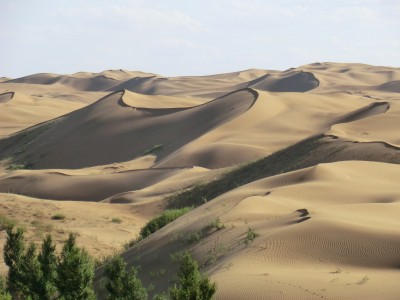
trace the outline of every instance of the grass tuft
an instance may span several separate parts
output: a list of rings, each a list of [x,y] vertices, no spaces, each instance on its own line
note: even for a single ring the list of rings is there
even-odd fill
[[[51,218],[53,220],[65,220],[66,216],[60,213],[58,213],[54,214]]]

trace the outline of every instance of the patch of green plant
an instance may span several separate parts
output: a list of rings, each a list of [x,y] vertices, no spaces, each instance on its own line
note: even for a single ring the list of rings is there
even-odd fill
[[[177,300],[200,299],[205,300],[211,300],[216,292],[217,287],[216,283],[212,282],[205,276],[200,273],[199,269],[198,264],[191,256],[187,251],[181,257],[180,262],[180,266],[178,270],[177,277],[177,282],[168,290],[170,299]],[[163,299],[162,297],[157,299]]]
[[[197,231],[199,232],[194,232],[190,233],[188,237],[187,236],[186,241],[190,244],[194,243],[198,241],[202,238],[202,231]]]
[[[0,215],[0,224],[3,229],[8,229],[6,228],[14,227],[17,223],[16,221],[4,215]]]
[[[35,232],[36,232],[38,236],[44,235],[43,234],[43,232],[47,232],[48,233],[52,232],[54,229],[54,225],[49,223],[44,223],[39,220],[33,220],[32,222],[31,220],[31,225],[36,228]]]
[[[144,155],[146,155],[154,153],[159,151],[165,146],[162,144],[157,144],[153,146],[154,147],[148,149],[144,151]]]
[[[2,150],[0,154],[0,158],[12,157],[11,162],[20,165],[21,159],[17,156],[21,156],[38,137],[44,133],[54,125],[64,119],[66,117],[59,117],[59,118],[39,124],[23,130],[7,138],[2,140]],[[34,166],[31,162],[27,162],[23,164],[21,164],[25,166],[23,169],[30,169]]]
[[[7,168],[7,170],[17,170],[28,169],[30,168],[28,164],[17,164],[11,163]]]
[[[204,199],[211,200],[224,193],[256,180],[267,177],[311,166],[321,162],[325,159],[331,159],[329,154],[335,150],[330,148],[330,151],[322,151],[316,155],[310,156],[309,153],[318,149],[327,143],[324,136],[320,135],[307,139],[271,155],[249,163],[241,165],[229,171],[213,181],[198,183],[191,187],[166,198],[169,208],[177,208],[192,205],[196,207],[204,204]]]
[[[53,220],[65,220],[66,216],[65,215],[60,213],[58,213],[54,214],[51,218]]]
[[[249,227],[247,232],[245,240],[246,244],[250,242],[253,242],[255,238],[259,236],[259,234],[254,231],[255,230]]]
[[[122,219],[121,219],[117,217],[113,217],[111,220],[111,222],[119,224],[122,223]]]
[[[225,256],[229,249],[221,243],[218,240],[211,248],[208,252],[207,255],[206,265],[210,265],[215,263],[219,257]]]
[[[163,212],[162,213],[151,220],[143,227],[140,233],[140,237],[143,239],[147,237],[161,228],[165,226],[193,209],[192,207],[183,207],[185,208],[175,209],[168,209]]]
[[[166,274],[166,270],[162,268],[162,269],[155,271],[151,271],[149,274],[150,278],[158,278],[165,275]]]
[[[225,225],[221,222],[219,218],[217,218],[213,219],[208,225],[207,228],[210,230],[215,230],[217,231],[225,228]]]

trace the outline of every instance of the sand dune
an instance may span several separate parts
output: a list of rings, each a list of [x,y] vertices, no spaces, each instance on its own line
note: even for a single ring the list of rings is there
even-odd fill
[[[400,149],[400,139],[397,133],[400,125],[400,107],[398,103],[392,102],[388,111],[384,114],[371,115],[370,117],[343,124],[334,125],[329,132],[331,134],[346,138],[352,140],[363,142],[374,142],[379,141],[384,142]],[[384,109],[384,103],[380,107]]]
[[[276,293],[281,293],[280,299],[310,299],[314,297],[328,299],[380,298],[383,294],[385,299],[394,298],[398,294],[397,283],[400,242],[398,214],[400,207],[400,187],[397,179],[400,174],[399,166],[379,163],[357,162],[342,162],[314,167],[257,181],[225,194],[193,211],[126,252],[124,257],[131,264],[138,264],[136,255],[140,255],[140,264],[146,266],[146,272],[141,272],[145,282],[150,282],[149,274],[163,268],[167,271],[166,276],[173,272],[168,255],[184,249],[190,249],[205,268],[206,273],[219,282],[217,299],[237,299],[238,295],[255,298],[275,299]],[[219,218],[225,228],[218,231],[205,229],[214,218]],[[252,243],[246,237],[249,227],[258,235]],[[192,233],[202,233],[200,240],[189,242]],[[163,277],[151,281],[159,283],[162,287]],[[157,256],[157,264],[152,262]]]
[[[101,74],[93,74],[90,76],[82,76],[82,74],[78,77],[60,75],[49,73],[44,73],[42,74],[37,74],[15,79],[10,80],[5,83],[20,83],[42,85],[50,85],[57,84],[69,87],[77,90],[84,91],[100,91],[108,89],[117,84],[119,82],[115,79]]]
[[[383,91],[394,93],[400,93],[400,80],[396,80],[398,81],[394,81],[388,82],[377,87],[378,90]]]
[[[70,176],[60,172],[28,172],[28,175],[25,171],[16,172],[11,175],[0,177],[0,192],[18,194],[44,199],[61,200],[102,201],[101,200],[122,192],[138,190],[154,184],[181,171],[181,169],[151,169],[147,170],[137,170],[101,175]]]
[[[399,68],[326,62],[307,65],[282,71],[254,69],[207,76],[166,77],[156,74],[123,70],[108,70],[100,73],[82,72],[66,75],[42,73],[15,79],[0,78],[0,215],[17,220],[28,229],[29,240],[40,241],[38,232],[51,231],[59,244],[70,229],[80,234],[80,242],[98,257],[120,249],[122,243],[133,239],[148,220],[167,207],[199,205],[196,209],[147,238],[122,255],[129,264],[141,267],[139,274],[147,286],[153,282],[156,292],[167,289],[177,267],[169,258],[180,251],[189,250],[201,264],[202,270],[218,283],[217,299],[397,299],[400,294],[398,286],[400,253],[399,215],[400,211],[400,139]],[[65,214],[67,219],[58,223],[51,217],[58,212]],[[100,274],[101,268],[97,272],[96,287],[101,299]],[[211,225],[219,220],[220,229]]]
[[[34,97],[18,92],[7,92],[0,95],[0,137],[5,136],[18,131],[35,124],[40,123],[82,107],[82,104],[68,102],[63,100],[53,101],[52,99],[45,97]]]
[[[14,96],[14,92],[5,92],[7,93],[0,94],[0,103],[5,103],[10,101]]]
[[[367,90],[373,90],[380,86],[392,81],[400,80],[400,68],[378,67],[362,64],[323,63],[316,63],[297,68],[314,74],[320,82],[319,88],[316,91],[333,92],[343,92]]]
[[[334,121],[336,124],[343,123],[347,123],[352,122],[366,118],[376,115],[384,113],[390,108],[390,105],[386,102],[375,102],[361,108],[351,112],[345,115]]]
[[[256,92],[249,90],[241,90],[202,105],[186,109],[141,109],[128,106],[122,99],[124,92],[115,92],[91,105],[49,123],[43,124],[32,130],[18,134],[3,142],[0,146],[3,152],[3,156],[18,151],[29,143],[29,147],[19,155],[18,161],[30,163],[34,168],[77,168],[130,160],[142,155],[156,147],[158,157],[162,158],[194,139],[243,113],[253,105],[257,96]]]
[[[153,204],[130,205],[111,205],[106,203],[88,202],[64,201],[53,201],[40,199],[36,199],[24,196],[10,194],[0,193],[0,213],[2,217],[17,221],[19,226],[24,226],[28,240],[36,243],[40,243],[44,235],[51,233],[59,251],[69,232],[76,232],[80,237],[77,241],[80,246],[86,248],[92,255],[98,259],[113,253],[122,246],[122,244],[130,240],[138,234],[142,226],[147,222],[149,213],[152,214],[160,209]],[[3,261],[3,250],[0,253],[0,275],[6,276],[7,269]],[[4,230],[0,230],[0,247],[3,248],[6,240],[6,234]],[[61,214],[66,217],[63,221],[51,219],[55,214]],[[117,218],[118,222],[113,221]]]

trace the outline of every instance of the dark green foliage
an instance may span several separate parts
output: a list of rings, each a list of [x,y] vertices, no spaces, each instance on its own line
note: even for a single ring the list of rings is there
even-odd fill
[[[29,163],[27,164],[10,164],[7,168],[7,170],[17,170],[26,169],[30,169],[30,165]]]
[[[21,269],[22,274],[21,281],[21,287],[20,291],[24,298],[25,299],[41,299],[40,294],[40,285],[39,285],[42,275],[39,262],[37,257],[36,248],[35,244],[31,243],[26,252],[22,260]]]
[[[181,258],[181,262],[177,277],[178,277],[178,284],[173,286],[169,291],[169,295],[172,300],[208,300],[212,298],[216,291],[216,284],[211,282],[208,278],[203,276],[199,271],[197,262],[194,260],[188,252],[185,252]]]
[[[76,245],[76,235],[70,234],[68,239],[65,243],[58,261],[57,270],[58,272],[57,285],[60,295],[60,299],[65,300],[88,300],[95,299],[93,288],[92,286],[94,274],[94,266],[87,252]]]
[[[183,207],[185,208],[175,209],[170,209],[165,211],[148,222],[142,229],[140,233],[141,238],[145,238],[173,221],[183,215],[192,210],[192,207]]]
[[[50,218],[53,220],[65,220],[66,217],[64,217],[66,216],[60,213],[58,213],[54,215]]]
[[[208,199],[209,201],[226,192],[259,179],[309,167],[322,163],[333,162],[347,160],[355,160],[376,161],[400,164],[400,151],[392,146],[385,144],[384,151],[373,151],[369,143],[361,143],[355,144],[349,141],[345,141],[331,136],[319,135],[304,140],[256,161],[235,168],[215,180],[205,183],[198,184],[192,187],[167,198],[169,208],[178,208],[188,206],[199,206],[204,204],[204,199]]]
[[[6,287],[6,283],[4,279],[1,276],[0,279],[0,300],[12,300],[11,296],[8,292]]]
[[[162,294],[158,294],[154,295],[153,300],[167,300],[169,299],[167,294],[163,293]]]
[[[24,232],[22,228],[17,228],[15,231],[13,227],[8,227],[6,230],[7,234],[6,243],[4,247],[4,260],[9,269],[7,279],[7,285],[9,290],[12,295],[16,298],[20,295],[20,291],[24,290],[23,283],[23,275],[21,267],[24,259],[25,249]]]
[[[107,265],[105,270],[105,274],[108,280],[106,284],[106,288],[109,293],[108,300],[146,300],[148,296],[146,290],[143,286],[141,281],[138,279],[136,270],[132,267],[129,273],[126,270],[126,264],[124,260],[119,256],[115,256]]]
[[[41,251],[38,257],[39,262],[42,273],[42,277],[39,283],[40,298],[44,300],[48,300],[53,299],[57,291],[56,283],[57,275],[57,258],[55,250],[55,246],[53,243],[51,235],[47,235],[42,244]]]

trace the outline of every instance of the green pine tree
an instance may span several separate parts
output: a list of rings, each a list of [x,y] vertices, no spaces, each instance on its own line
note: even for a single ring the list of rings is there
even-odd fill
[[[76,245],[76,235],[70,234],[68,239],[64,245],[60,256],[58,260],[57,269],[58,276],[57,281],[57,285],[60,295],[60,299],[65,300],[90,300],[95,299],[95,295],[93,289],[94,265],[87,252]]]
[[[130,272],[126,272],[126,264],[123,259],[119,256],[115,256],[107,265],[105,270],[105,274],[108,280],[106,284],[106,288],[109,294],[107,300],[146,300],[148,296],[146,290],[143,286],[140,280],[137,276],[137,271],[133,268],[131,268]]]
[[[16,230],[11,226],[6,229],[7,236],[6,241],[4,248],[4,260],[9,269],[7,279],[7,283],[8,289],[15,299],[20,299],[22,295],[21,293],[24,289],[23,282],[22,264],[25,252],[24,230],[21,228],[17,228]]]
[[[21,292],[24,297],[24,299],[41,300],[39,288],[39,284],[42,277],[42,274],[36,251],[36,247],[34,243],[31,243],[26,252],[22,260],[21,268],[22,274],[22,288]]]
[[[211,283],[209,279],[201,274],[198,268],[198,264],[191,256],[187,251],[181,256],[181,262],[177,277],[178,277],[178,284],[173,286],[169,291],[170,298],[173,300],[208,300],[212,298],[216,291],[216,283]]]
[[[57,277],[57,263],[56,248],[53,242],[51,235],[47,235],[42,244],[41,251],[39,254],[38,259],[40,263],[40,267],[42,275],[39,285],[40,299],[47,300],[53,299],[57,291],[56,283]]]

